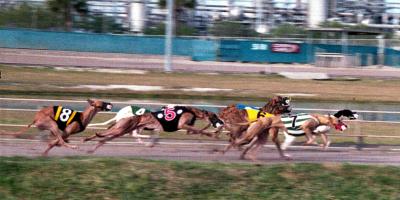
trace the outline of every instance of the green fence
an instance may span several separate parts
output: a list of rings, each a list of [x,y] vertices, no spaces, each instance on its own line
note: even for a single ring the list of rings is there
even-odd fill
[[[289,41],[281,42],[275,42],[267,40],[225,39],[209,39],[187,38],[178,37],[173,39],[173,54],[181,56],[190,56],[193,60],[200,61],[209,60],[270,63],[314,63],[316,52],[339,53],[357,56],[362,66],[366,65],[377,64],[378,60],[377,47],[371,46],[361,46],[351,45],[344,48],[339,44],[308,44],[305,42],[293,42]],[[7,48],[20,48],[39,49],[94,52],[128,53],[137,54],[145,54],[160,55],[164,54],[164,45],[165,41],[163,36],[139,36],[83,33],[37,31],[21,29],[0,29],[0,47]],[[385,48],[384,64],[390,66],[395,66],[400,67],[400,51],[390,48]]]

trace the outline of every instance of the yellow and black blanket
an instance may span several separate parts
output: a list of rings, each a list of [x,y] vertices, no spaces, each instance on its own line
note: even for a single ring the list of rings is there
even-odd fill
[[[246,110],[248,117],[248,122],[252,122],[257,121],[258,118],[263,117],[273,117],[274,115],[267,112],[261,112],[259,108],[252,106],[245,105],[241,104],[238,104],[236,105],[237,109]]]
[[[82,123],[81,118],[81,113],[68,108],[67,108],[60,106],[54,106],[53,108],[55,115],[54,114],[54,119],[56,122],[60,130],[65,130],[66,127],[73,122],[77,121],[80,126],[80,132],[84,130],[85,128]]]

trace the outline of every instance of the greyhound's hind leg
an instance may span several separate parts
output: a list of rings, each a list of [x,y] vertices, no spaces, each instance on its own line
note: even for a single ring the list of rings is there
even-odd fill
[[[257,141],[258,140],[258,136],[255,136],[251,141],[248,146],[248,147],[245,148],[240,156],[240,159],[245,159],[245,157],[247,153],[254,145]]]
[[[49,142],[47,149],[42,153],[42,156],[48,156],[48,152],[59,143],[59,140],[57,139],[52,140],[54,141]]]

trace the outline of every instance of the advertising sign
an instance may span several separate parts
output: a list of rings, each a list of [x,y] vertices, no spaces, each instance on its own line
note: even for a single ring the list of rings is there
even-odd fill
[[[271,50],[272,52],[287,53],[300,53],[300,45],[295,43],[272,43],[271,46]]]

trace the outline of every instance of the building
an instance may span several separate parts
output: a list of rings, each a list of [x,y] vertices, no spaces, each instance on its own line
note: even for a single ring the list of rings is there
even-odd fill
[[[322,21],[335,21],[351,25],[362,24],[372,27],[398,29],[400,24],[400,0],[197,0],[195,10],[186,9],[184,14],[179,20],[184,21],[200,30],[205,34],[208,27],[213,25],[214,21],[229,20],[251,25],[257,31],[261,33],[265,33],[272,28],[284,23],[288,23],[304,27],[317,27]],[[141,33],[145,27],[156,25],[165,21],[167,12],[165,8],[160,8],[158,4],[158,0],[88,0],[89,12],[96,14],[114,17],[116,21],[132,32]],[[44,3],[47,0],[0,0],[0,7],[16,5],[23,2],[27,2],[39,5]]]

